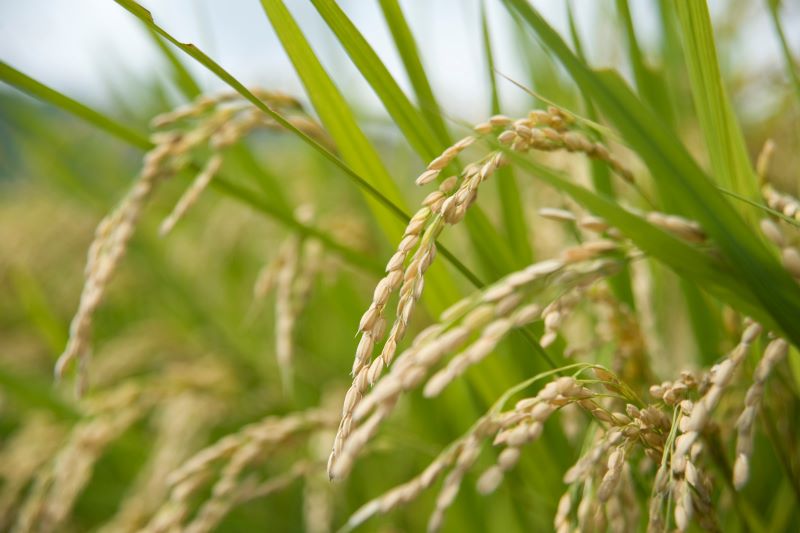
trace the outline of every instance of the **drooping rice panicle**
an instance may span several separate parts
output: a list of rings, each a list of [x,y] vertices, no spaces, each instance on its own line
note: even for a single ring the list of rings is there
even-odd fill
[[[172,472],[168,478],[169,496],[144,530],[152,533],[172,531],[176,528],[197,533],[212,531],[232,508],[245,501],[259,497],[280,489],[288,483],[301,478],[309,471],[309,462],[296,462],[290,471],[271,479],[261,480],[247,473],[255,466],[261,465],[273,455],[294,449],[292,440],[300,437],[309,438],[319,431],[331,431],[336,421],[330,408],[316,408],[282,417],[270,416],[259,422],[246,426],[238,432],[228,435],[197,453]],[[190,499],[210,485],[211,493],[192,517]]]
[[[128,493],[114,516],[101,527],[100,533],[131,532],[140,531],[147,523],[149,518],[159,507],[167,495],[167,478],[171,471],[179,466],[204,439],[210,426],[220,413],[218,406],[220,400],[192,391],[188,391],[166,399],[158,411],[156,420],[157,430],[153,454]]]
[[[277,273],[275,285],[275,354],[280,372],[282,385],[285,392],[291,394],[293,377],[294,328],[299,310],[295,304],[293,287],[299,269],[301,241],[297,235],[291,235],[284,242],[279,252],[280,267]]]
[[[70,335],[66,347],[56,363],[55,371],[57,376],[63,376],[68,365],[74,361],[79,360],[78,392],[82,393],[86,387],[86,370],[93,314],[100,304],[107,285],[121,260],[142,210],[158,181],[170,175],[176,170],[169,162],[175,155],[181,139],[179,133],[160,138],[159,144],[145,157],[144,168],[133,187],[115,210],[101,221],[97,228],[94,239],[88,251],[85,272],[85,281],[78,309],[70,325]]]
[[[359,325],[360,338],[352,370],[353,382],[345,397],[339,429],[335,438],[329,461],[329,473],[332,477],[332,466],[340,452],[342,444],[350,433],[353,410],[367,390],[370,383],[378,378],[383,368],[391,364],[398,344],[405,334],[411,315],[423,289],[425,273],[434,260],[436,252],[435,241],[447,223],[454,224],[464,216],[468,205],[456,201],[458,193],[451,193],[457,179],[449,178],[440,185],[439,189],[423,202],[424,206],[413,216],[407,227],[397,251],[387,264],[385,277],[376,286],[371,305],[363,316]],[[386,329],[385,308],[391,295],[399,290],[396,318],[390,329],[389,336],[384,344],[379,357],[371,360],[375,344],[381,341]],[[468,190],[463,183],[475,183],[474,188],[479,182],[466,177],[459,190]],[[413,249],[415,250],[407,267],[403,265]]]
[[[133,494],[119,509],[119,514],[110,521],[106,530],[119,531],[136,531],[143,525],[153,508],[148,506],[160,503],[158,492],[167,476],[165,471],[172,467],[171,462],[181,460],[180,455],[191,442],[193,431],[203,432],[219,412],[220,398],[230,385],[230,377],[224,367],[209,361],[194,361],[189,368],[179,363],[173,363],[151,378],[128,380],[85,398],[79,418],[48,462],[41,468],[17,516],[13,529],[17,531],[57,531],[66,527],[75,506],[93,479],[98,463],[115,443],[135,424],[149,416],[161,419],[165,441],[142,474],[141,483],[155,485],[151,500]],[[179,411],[181,417],[191,417],[178,421],[174,418]]]
[[[370,385],[376,382],[384,368],[391,364],[399,343],[405,334],[411,314],[422,293],[425,273],[434,259],[436,251],[435,241],[445,226],[459,223],[477,197],[479,187],[499,168],[508,163],[502,151],[493,151],[481,159],[467,165],[457,177],[450,177],[441,183],[438,190],[428,196],[423,203],[424,207],[413,216],[405,232],[397,251],[386,266],[387,275],[377,285],[372,302],[359,323],[360,338],[352,369],[353,383],[345,398],[339,430],[335,439],[329,462],[331,470],[352,427],[352,412]],[[527,118],[516,120],[500,115],[494,116],[487,123],[477,125],[474,130],[480,135],[493,134],[501,142],[520,152],[535,150],[551,151],[562,149],[586,154],[609,164],[613,170],[629,181],[633,179],[633,174],[601,144],[591,142],[583,135],[570,129],[571,119],[557,108],[552,107],[545,111],[532,111]],[[427,168],[416,180],[417,185],[424,185],[433,181],[468,147],[476,141],[476,136],[467,136],[446,149],[441,155],[430,162]],[[386,331],[386,322],[383,316],[388,297],[399,288],[399,295],[396,316],[379,356],[372,361],[373,350]],[[407,267],[402,268],[414,247],[416,248]]]
[[[159,183],[176,175],[190,165],[194,150],[207,145],[213,154],[190,188],[186,192],[162,226],[162,233],[168,232],[185,212],[196,200],[218,170],[222,162],[220,152],[257,127],[278,127],[274,120],[267,119],[250,104],[241,104],[231,95],[227,94],[214,98],[202,96],[189,106],[155,118],[152,123],[154,127],[174,126],[173,130],[157,132],[151,137],[155,146],[145,155],[142,169],[133,186],[114,210],[101,221],[96,230],[94,239],[88,250],[84,284],[78,309],[71,323],[68,342],[55,365],[56,377],[62,377],[71,362],[78,361],[78,376],[76,386],[79,396],[87,388],[88,358],[93,315],[102,301],[106,288],[124,255],[142,212]],[[280,93],[258,91],[262,98],[279,108],[301,110],[295,100]],[[300,125],[316,136],[325,134],[307,117],[301,115],[289,119],[302,118]]]
[[[206,165],[190,186],[181,197],[170,214],[164,220],[160,226],[159,231],[162,236],[170,232],[178,221],[198,199],[201,194],[207,187],[213,177],[219,170],[222,164],[222,156],[218,154],[214,154],[209,160]]]
[[[603,441],[618,450],[624,439],[639,439],[648,446],[657,441],[642,438],[651,429],[661,435],[670,428],[657,418],[658,427],[649,425],[648,418],[643,415],[635,421],[623,413],[610,413],[597,402],[604,396],[588,388],[573,377],[565,376],[550,381],[536,396],[520,400],[512,410],[501,411],[506,395],[460,439],[445,450],[418,476],[366,504],[353,514],[346,524],[346,530],[354,528],[373,515],[384,513],[415,498],[424,490],[432,486],[437,479],[447,473],[428,524],[428,531],[438,531],[443,523],[444,513],[455,499],[465,474],[476,462],[483,441],[492,438],[495,446],[504,446],[496,465],[485,471],[478,481],[478,490],[483,493],[493,492],[502,480],[505,472],[514,467],[520,456],[521,448],[541,435],[545,421],[556,411],[570,404],[578,405],[602,422],[616,426]],[[624,457],[620,451],[615,458],[607,459],[617,474],[608,474],[605,501],[609,501],[625,470]],[[601,448],[598,457],[604,455],[607,448]],[[573,471],[575,479],[583,475]],[[619,476],[615,482],[610,481],[615,475]],[[583,368],[587,365],[572,365]]]
[[[40,471],[17,519],[15,531],[56,531],[64,527],[78,498],[90,481],[95,465],[108,446],[137,421],[141,419],[152,405],[155,397],[147,398],[138,386],[125,386],[114,389],[108,396],[95,399],[91,412],[97,412],[81,421],[73,427],[67,439],[52,460],[52,464]]]
[[[771,184],[767,183],[762,186],[762,194],[768,206],[772,209],[781,213],[785,216],[791,218],[800,222],[800,200],[789,194],[778,191]]]
[[[745,406],[736,423],[737,432],[736,451],[736,458],[733,471],[733,479],[734,485],[738,491],[748,482],[750,474],[750,457],[752,453],[754,442],[754,425],[756,416],[763,400],[766,381],[777,366],[786,358],[790,346],[783,338],[776,338],[769,343],[753,374],[753,383],[749,388],[745,397]]]
[[[20,429],[7,439],[0,454],[0,462],[3,466],[0,476],[2,483],[0,487],[0,530],[11,531],[14,521],[15,511],[25,494],[25,489],[58,450],[66,428],[49,416],[38,414],[28,418]]]
[[[522,300],[517,292],[525,293],[529,285],[543,278],[556,275],[567,265],[561,260],[547,260],[510,275],[464,304],[458,304],[444,314],[444,321],[449,322],[448,315],[464,315],[460,323],[446,329],[440,326],[433,326],[419,335],[410,348],[403,352],[391,372],[378,381],[367,397],[345,404],[348,426],[355,419],[363,419],[375,408],[375,414],[358,427],[356,434],[340,431],[337,435],[336,453],[332,455],[329,464],[329,474],[337,480],[350,471],[356,453],[366,443],[381,421],[387,416],[400,393],[416,386],[424,379],[430,368],[447,355],[460,349],[473,333],[483,330],[483,336],[469,346],[462,355],[456,356],[454,365],[449,372],[430,379],[427,392],[432,394],[467,367],[485,357],[512,327],[519,327],[538,318],[540,306],[536,304],[521,306]],[[594,265],[588,257],[582,262],[569,264],[569,270],[565,275],[568,284],[588,283],[611,274],[618,262],[614,260],[600,260]],[[579,270],[582,265],[586,271]]]

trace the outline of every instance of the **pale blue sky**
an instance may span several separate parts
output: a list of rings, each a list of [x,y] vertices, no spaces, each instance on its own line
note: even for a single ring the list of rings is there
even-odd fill
[[[144,78],[159,68],[161,61],[136,19],[111,0],[0,0],[0,59],[66,93],[101,105],[108,102],[110,84],[122,85],[128,74]],[[152,0],[143,2],[160,24],[181,40],[195,42],[243,82],[298,93],[302,90],[270,27],[258,0]],[[432,76],[432,82],[448,112],[465,119],[476,119],[486,114],[487,90],[481,56],[478,0],[406,0],[402,3]],[[380,111],[376,99],[341,51],[308,0],[286,1],[342,89],[375,112]],[[589,48],[594,61],[607,63],[616,51],[613,46],[603,45],[612,41],[617,28],[602,23],[602,13],[614,9],[611,1],[577,0],[573,2],[582,32],[595,44]],[[402,72],[375,0],[349,0],[341,4],[394,73]],[[742,64],[779,62],[778,49],[763,9],[748,17],[747,37],[741,49]],[[526,77],[507,30],[508,18],[497,2],[490,0],[489,5],[499,70],[523,81]],[[655,31],[649,2],[632,2],[640,39],[647,43]],[[566,28],[565,2],[541,0],[533,2],[557,28]],[[788,7],[787,31],[795,47],[800,47],[800,32],[791,30],[800,20],[800,0],[790,0]],[[206,89],[220,89],[221,83],[199,67],[195,70]],[[524,97],[507,82],[502,86],[506,101],[512,104]],[[715,14],[729,8],[730,1],[711,1]],[[397,77],[405,85],[402,74]]]

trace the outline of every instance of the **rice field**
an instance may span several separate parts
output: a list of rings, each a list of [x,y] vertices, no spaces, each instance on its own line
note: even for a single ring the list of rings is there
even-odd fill
[[[332,37],[340,60],[351,65],[382,107],[377,115],[350,93],[328,58],[312,46],[314,26],[297,16],[296,2],[260,0],[263,30],[275,36],[303,91],[238,79],[200,43],[187,43],[135,0],[116,0],[117,8],[141,26],[169,75],[129,81],[129,93],[109,108],[63,92],[0,58],[0,499],[0,532],[472,531],[723,531],[784,532],[800,530],[800,156],[800,80],[795,49],[799,6],[776,0],[695,1],[603,2],[591,27],[579,23],[584,2],[559,1],[564,25],[527,0],[477,0],[463,5],[477,13],[473,49],[452,60],[480,73],[483,109],[459,109],[431,80],[439,66],[409,14],[409,2],[378,0],[375,11],[399,62],[382,57],[353,18],[350,2],[311,0],[310,7]],[[768,41],[780,52],[764,61],[745,60],[743,51]],[[198,68],[217,81],[212,91],[197,76]],[[500,65],[514,64],[526,77],[510,76]]]

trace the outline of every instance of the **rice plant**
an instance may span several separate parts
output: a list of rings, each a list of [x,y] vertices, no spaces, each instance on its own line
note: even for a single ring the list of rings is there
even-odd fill
[[[148,104],[107,115],[0,61],[0,80],[43,104],[12,93],[0,93],[5,178],[0,199],[0,318],[5,348],[0,366],[0,531],[559,531],[796,531],[800,526],[800,202],[797,184],[800,84],[789,31],[800,12],[777,1],[737,1],[713,17],[705,1],[648,2],[659,33],[650,39],[628,0],[605,3],[596,25],[609,25],[613,39],[578,24],[578,4],[562,2],[567,31],[561,32],[527,0],[470,1],[480,24],[473,29],[487,95],[484,120],[472,125],[445,106],[430,82],[433,66],[398,0],[376,2],[403,69],[392,72],[337,1],[309,2],[386,112],[378,120],[342,91],[309,42],[290,2],[262,0],[264,30],[274,32],[305,91],[295,94],[237,79],[197,45],[182,42],[135,0],[115,0],[146,31],[170,68],[170,80],[140,88]],[[726,60],[754,39],[746,16],[770,21],[770,30],[754,38],[772,39],[782,55],[773,63],[737,69]],[[513,38],[516,61],[531,77],[519,80],[496,68],[498,38]],[[203,67],[227,88],[208,92],[194,77]],[[590,47],[613,61],[600,69],[587,56]],[[498,36],[489,16],[501,16],[506,35]],[[511,90],[524,107],[502,101]],[[752,106],[753,93],[768,103]]]

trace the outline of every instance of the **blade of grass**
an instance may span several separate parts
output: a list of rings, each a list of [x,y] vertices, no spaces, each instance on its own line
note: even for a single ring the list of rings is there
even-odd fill
[[[632,148],[637,151],[648,166],[663,196],[671,199],[672,205],[681,206],[682,213],[698,221],[727,257],[731,266],[749,287],[750,291],[794,343],[800,343],[800,325],[791,317],[800,315],[800,289],[744,221],[738,215],[692,158],[669,127],[642,104],[616,73],[605,71],[593,71],[574,55],[563,40],[530,4],[524,0],[503,0],[505,4],[519,13],[542,41],[553,51],[583,90],[592,94],[593,100],[614,124]]]
[[[617,11],[624,29],[623,33],[630,63],[633,71],[637,89],[645,102],[669,124],[673,124],[673,116],[665,82],[646,64],[637,40],[628,0],[616,0]]]
[[[311,146],[344,172],[389,213],[391,213],[400,220],[407,220],[408,216],[400,206],[382,192],[369,180],[363,177],[342,160],[318,142],[298,129],[278,113],[273,110],[249,91],[245,86],[193,44],[180,42],[165,30],[155,23],[150,12],[132,0],[114,0],[132,14],[144,22],[173,44],[196,60],[258,108],[269,116],[286,129]],[[392,226],[396,232],[399,224],[393,224],[385,221],[386,226]],[[386,218],[383,214],[380,219]]]
[[[448,146],[452,141],[447,129],[420,58],[417,45],[400,6],[398,0],[379,0],[380,5],[383,15],[412,86],[422,113],[438,137],[441,145]]]
[[[311,0],[314,6],[338,39],[353,62],[381,100],[390,116],[414,149],[426,162],[438,156],[444,147],[429,124],[410,102],[381,60],[360,32],[334,0]]]
[[[480,1],[480,11],[481,31],[485,62],[490,86],[491,114],[499,114],[501,108],[497,83],[495,72],[495,65],[493,49],[485,0]]]
[[[779,40],[787,74],[798,101],[798,105],[800,105],[800,77],[798,73],[797,67],[783,29],[781,22],[779,11],[780,0],[765,0],[769,11],[771,21],[775,32]]]
[[[765,213],[768,213],[773,216],[782,220],[786,223],[800,229],[800,221],[790,217],[781,212],[771,208],[768,206],[754,201],[744,197],[734,192],[728,191],[723,188],[719,188],[720,192],[755,208]]]
[[[744,139],[724,86],[719,68],[714,38],[707,3],[690,0],[679,0],[675,2],[695,106],[709,155],[712,176],[720,186],[752,199],[759,198],[758,185],[748,156]],[[747,211],[745,217],[755,222]]]
[[[135,147],[145,151],[154,147],[144,135],[129,129],[95,110],[48,87],[5,64],[0,62],[0,79],[18,89],[57,107],[69,112]],[[384,268],[373,259],[336,242],[333,238],[313,227],[299,222],[287,212],[269,203],[257,200],[256,195],[237,186],[220,175],[210,183],[225,193],[236,197],[302,234],[315,237],[357,267],[364,268],[379,275]],[[467,270],[465,266],[459,263],[456,268]],[[467,279],[475,280],[480,286],[480,281],[473,277]],[[200,167],[196,165],[195,170],[199,171]]]
[[[507,155],[521,168],[533,176],[566,193],[583,206],[618,228],[644,252],[668,265],[674,270],[691,282],[697,284],[741,311],[768,324],[776,323],[758,306],[756,297],[732,275],[731,268],[718,260],[694,248],[688,244],[657,228],[638,216],[620,207],[613,201],[569,181],[561,174],[511,151],[506,151]]]
[[[296,71],[300,77],[308,95],[324,126],[336,143],[344,161],[358,174],[362,176],[391,203],[401,209],[405,209],[405,203],[397,186],[381,161],[377,152],[362,131],[342,94],[325,71],[286,6],[279,0],[263,0],[261,4]],[[377,221],[392,242],[397,242],[404,229],[397,219],[389,219],[383,209],[377,210],[377,203],[373,197],[368,200],[371,205]]]
[[[668,88],[668,96],[671,108],[674,112],[676,124],[683,117],[695,114],[691,110],[691,99],[686,95],[684,90],[685,68],[676,17],[674,3],[670,0],[657,0],[656,7],[658,14],[657,20],[660,26],[659,58],[661,63],[660,68],[661,76],[667,80],[665,84]]]
[[[631,283],[630,271],[627,264],[620,273],[609,279],[609,283],[615,295],[631,309],[636,309],[635,301]],[[593,187],[597,192],[610,198],[616,197],[611,180],[611,173],[607,164],[592,159],[590,163]],[[587,63],[582,44],[573,13],[571,2],[567,2],[567,15],[571,38],[577,55],[583,62]],[[587,117],[593,122],[598,122],[598,117],[594,104],[588,94],[581,93],[585,106]],[[595,131],[598,142],[605,142],[602,133]]]
[[[520,193],[513,170],[509,167],[503,167],[498,170],[496,183],[501,205],[501,211],[504,228],[519,267],[533,262],[533,254],[522,207]],[[481,1],[481,25],[485,56],[485,60],[491,92],[491,114],[499,114],[501,109],[496,76],[493,49],[485,3]]]
[[[228,150],[242,165],[250,175],[256,178],[262,189],[269,194],[270,200],[275,202],[278,206],[288,212],[293,211],[280,184],[275,177],[262,167],[246,144],[237,144]],[[145,29],[165,59],[171,66],[173,80],[176,86],[187,100],[192,101],[200,95],[201,89],[191,73],[159,34],[150,26],[143,24]]]
[[[291,14],[281,0],[262,0],[261,4],[277,35],[294,66],[324,126],[337,145],[344,159],[357,173],[369,176],[375,186],[386,193],[393,205],[402,206],[404,202],[399,189],[381,160],[375,148],[361,130],[349,105],[323,67]],[[441,265],[437,262],[428,273],[431,282],[424,300],[435,314],[445,309],[448,303],[458,299],[458,290]],[[392,243],[398,242],[404,228],[405,216],[401,225],[395,218],[387,218],[385,212],[376,211],[377,204],[369,197],[378,223]]]
[[[429,161],[438,156],[446,147],[440,143],[424,118],[411,103],[372,48],[342,10],[332,0],[313,0],[315,7],[339,40],[356,66],[373,89],[410,144],[424,161]],[[495,279],[512,270],[516,266],[512,249],[499,233],[479,207],[475,206],[468,215],[465,223],[472,243],[483,266],[491,278]],[[498,177],[498,182],[509,183],[501,173]]]
[[[158,33],[149,26],[144,25],[145,29],[152,40],[171,67],[173,81],[177,87],[188,100],[192,100],[201,94],[202,90],[186,67]]]
[[[63,95],[31,78],[0,60],[0,80],[36,98],[54,105],[73,114],[102,129],[122,140],[138,148],[146,150],[152,146],[145,136],[82,104]]]
[[[595,190],[600,193],[612,198],[616,196],[611,181],[611,174],[608,166],[602,162],[591,160],[592,176],[592,180]],[[575,52],[578,58],[588,65],[572,8],[572,2],[567,2],[567,15],[570,34]],[[582,96],[585,107],[586,116],[593,122],[598,122],[598,116],[594,105],[588,94],[584,92]],[[597,136],[599,141],[603,141],[602,135],[598,131]]]

